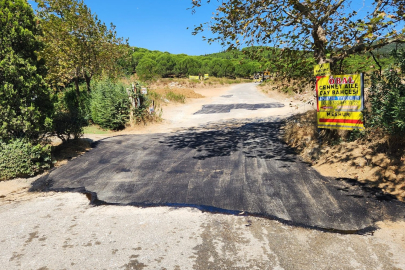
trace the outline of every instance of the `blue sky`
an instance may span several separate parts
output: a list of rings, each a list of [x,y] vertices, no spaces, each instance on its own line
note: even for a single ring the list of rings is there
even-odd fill
[[[218,44],[209,45],[207,41],[203,41],[201,34],[194,36],[191,34],[194,25],[209,21],[218,4],[215,0],[197,9],[195,14],[188,10],[191,6],[191,0],[117,0],[113,1],[109,0],[84,0],[85,4],[90,8],[93,13],[96,13],[99,19],[108,25],[112,22],[116,27],[118,36],[125,38],[129,38],[129,45],[154,50],[165,51],[176,54],[184,53],[190,55],[200,55],[218,52],[224,49]],[[35,2],[31,0],[27,1],[35,8]],[[208,32],[203,34],[207,36]]]
[[[119,37],[128,38],[131,46],[146,48],[150,50],[154,50],[165,51],[176,54],[184,53],[190,55],[200,55],[214,53],[227,49],[221,47],[220,44],[216,43],[210,45],[202,39],[202,34],[195,36],[192,35],[193,26],[209,21],[217,7],[221,1],[213,0],[208,4],[203,0],[203,6],[196,9],[196,13],[193,15],[190,9],[191,5],[191,0],[83,0],[92,12],[97,14],[99,19],[108,25],[112,22],[115,26]],[[354,0],[351,5],[346,7],[349,10],[356,9],[359,13],[359,17],[363,17],[370,7],[371,0]],[[36,5],[33,0],[27,0],[35,9]],[[209,31],[205,31],[203,36],[210,36]]]

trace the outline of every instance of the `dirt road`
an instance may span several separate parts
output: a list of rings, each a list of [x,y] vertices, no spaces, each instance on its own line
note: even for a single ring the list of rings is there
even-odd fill
[[[278,139],[280,119],[294,112],[288,104],[271,99],[256,90],[252,83],[220,90],[204,99],[193,101],[185,105],[169,108],[164,116],[167,120],[164,124],[144,129],[143,133],[160,132],[147,135],[125,135],[101,140],[95,149],[34,182],[34,188],[53,191],[36,196],[27,192],[26,200],[4,203],[12,194],[3,195],[0,211],[0,263],[7,269],[401,269],[405,268],[405,239],[404,206],[395,201],[386,201],[377,194],[362,190],[348,183],[324,178],[298,159]],[[59,190],[93,192],[86,195],[74,192],[54,192]],[[30,181],[19,180],[21,185],[30,188]],[[268,218],[254,217],[247,213],[260,214]],[[89,198],[98,205],[89,205]]]

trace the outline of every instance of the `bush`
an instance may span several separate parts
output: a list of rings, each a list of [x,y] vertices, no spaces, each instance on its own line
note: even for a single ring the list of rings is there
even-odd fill
[[[0,180],[10,179],[16,177],[31,176],[50,168],[52,163],[51,159],[50,148],[49,146],[43,146],[39,144],[35,145],[25,139],[14,139],[7,142],[0,141]]]
[[[376,73],[372,75],[369,101],[371,106],[369,111],[365,112],[367,126],[381,129],[390,135],[405,135],[405,85],[402,81],[400,75],[394,66],[385,71],[382,75]],[[403,51],[399,53],[395,50],[393,53],[396,63],[398,63],[401,68],[404,68],[403,64],[405,55]]]
[[[58,103],[54,105],[57,109],[57,112],[54,117],[53,122],[53,128],[54,134],[64,142],[70,141],[71,136],[75,139],[79,138],[83,133],[83,127],[87,125],[89,121],[90,117],[90,100],[87,93],[86,89],[80,92],[80,97],[78,97],[74,88],[67,88],[64,92],[59,94],[58,99]],[[85,88],[87,86],[83,85],[81,88]]]
[[[93,122],[101,126],[102,128],[115,130],[124,128],[129,119],[129,101],[128,94],[124,85],[120,83],[116,83],[109,79],[105,79],[94,83],[93,83],[91,96],[90,107],[91,115]]]
[[[83,117],[76,111],[68,111],[66,112],[58,112],[55,116],[53,121],[54,127],[54,131],[57,137],[61,139],[64,143],[70,140],[71,136],[75,139],[80,138],[83,133],[83,128],[87,123]]]

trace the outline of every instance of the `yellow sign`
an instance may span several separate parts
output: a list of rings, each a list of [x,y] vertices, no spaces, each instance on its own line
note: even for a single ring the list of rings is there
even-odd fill
[[[330,75],[331,73],[330,67],[330,63],[323,63],[325,64],[317,65],[314,68],[314,75],[317,76],[323,76]]]
[[[189,79],[199,80],[199,76],[189,76]]]
[[[317,79],[316,89],[317,95],[318,128],[341,129],[351,130],[354,129],[364,129],[363,116],[362,112],[364,105],[364,92],[363,73],[354,75],[318,76]]]
[[[204,79],[209,79],[209,74],[204,74]]]

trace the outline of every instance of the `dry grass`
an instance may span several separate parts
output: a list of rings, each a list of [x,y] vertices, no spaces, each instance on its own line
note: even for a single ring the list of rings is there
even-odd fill
[[[52,154],[52,160],[56,162],[53,166],[58,167],[67,163],[67,161],[72,159],[83,154],[91,149],[91,144],[89,140],[83,139],[78,139],[76,140],[72,140],[68,142],[54,146],[53,145]]]
[[[207,80],[202,81],[196,80],[192,80],[184,78],[167,78],[159,79],[155,81],[150,83],[149,88],[153,93],[155,102],[161,104],[161,100],[165,99],[170,101],[184,103],[188,99],[199,98],[203,98],[204,96],[193,91],[197,89],[216,88],[231,84],[247,82],[251,82],[250,80],[238,79],[218,78],[212,77]]]
[[[388,194],[391,194],[401,201],[405,201],[405,157],[404,153],[405,145],[405,138],[397,138],[389,137],[381,133],[368,131],[365,136],[352,142],[348,141],[351,133],[347,131],[336,131],[322,130],[320,135],[317,130],[316,111],[309,111],[303,114],[296,115],[287,122],[284,128],[284,140],[298,151],[304,160],[311,162],[314,166],[321,174],[342,179],[350,179],[356,181],[361,185],[365,185],[377,188]]]

